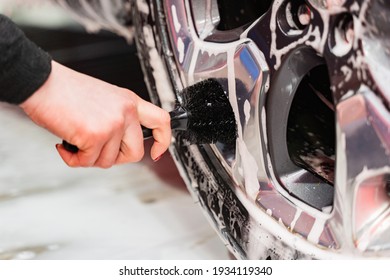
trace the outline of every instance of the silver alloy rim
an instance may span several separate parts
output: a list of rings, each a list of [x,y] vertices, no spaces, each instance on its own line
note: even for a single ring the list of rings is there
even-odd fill
[[[372,15],[382,9],[382,13],[388,13],[390,9],[380,1],[303,1],[297,24],[288,14],[291,9],[291,1],[274,1],[267,12],[245,29],[238,29],[223,33],[216,29],[220,21],[217,0],[199,1],[165,0],[164,4],[168,32],[176,65],[178,87],[185,87],[211,77],[219,79],[226,90],[238,123],[239,137],[235,147],[226,147],[220,143],[211,146],[215,155],[220,161],[234,183],[233,187],[248,209],[254,210],[251,214],[255,224],[267,224],[267,229],[275,236],[282,237],[286,244],[314,257],[359,256],[367,257],[387,256],[390,243],[390,205],[387,182],[389,170],[389,146],[390,116],[383,98],[390,96],[390,92],[383,85],[383,76],[389,78],[389,67],[376,68],[381,58],[385,60],[388,67],[389,56],[384,54],[390,45],[385,32],[373,32],[369,27],[378,27],[386,18],[377,21]],[[325,63],[329,69],[332,90],[335,101],[336,137],[336,166],[335,187],[302,168],[292,165],[285,147],[272,150],[277,136],[285,136],[288,115],[295,92],[306,74],[317,66]],[[255,35],[269,37],[269,52],[265,54],[254,39]],[[266,22],[271,28],[259,31],[262,22]],[[378,45],[386,48],[379,53],[372,54],[371,49],[378,50]],[[274,110],[284,99],[288,104]],[[277,123],[285,128],[273,130]],[[280,14],[289,20],[281,23]],[[368,55],[362,55],[361,44]],[[282,35],[284,42],[279,43]],[[333,59],[338,63],[329,63]]]

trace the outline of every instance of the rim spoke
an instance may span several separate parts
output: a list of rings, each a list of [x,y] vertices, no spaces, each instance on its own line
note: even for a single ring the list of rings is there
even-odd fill
[[[338,214],[334,222],[340,226],[334,228],[343,228],[345,232],[338,232],[342,237],[352,236],[355,247],[362,251],[382,250],[390,247],[390,241],[387,237],[390,232],[390,201],[388,191],[388,180],[390,172],[390,164],[388,156],[389,150],[388,141],[390,137],[390,115],[378,97],[367,87],[362,87],[356,94],[340,102],[337,108],[338,121],[339,125],[338,132],[339,144],[338,153],[335,208]]]

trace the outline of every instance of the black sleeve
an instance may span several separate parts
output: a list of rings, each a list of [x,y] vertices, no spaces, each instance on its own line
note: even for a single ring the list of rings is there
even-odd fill
[[[27,38],[21,30],[8,18],[0,14],[0,101],[3,101],[14,104],[20,104],[35,92],[47,79],[51,71],[51,57]]]

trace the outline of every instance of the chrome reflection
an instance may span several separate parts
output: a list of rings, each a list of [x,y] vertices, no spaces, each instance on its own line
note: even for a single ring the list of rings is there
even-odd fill
[[[198,35],[200,39],[204,39],[219,25],[220,19],[217,0],[207,0],[205,1],[191,1],[192,12],[193,14],[193,18]]]
[[[344,145],[338,151],[340,168],[338,169],[336,191],[335,207],[336,211],[335,228],[344,229],[344,231],[338,231],[337,234],[345,237],[353,236],[353,246],[361,251],[366,252],[390,249],[390,199],[388,193],[388,182],[390,171],[389,148],[390,132],[390,114],[384,106],[382,102],[368,87],[362,86],[357,94],[341,102],[337,107],[339,130],[339,137]]]
[[[366,20],[365,24],[368,26],[364,30],[362,38],[363,47],[365,52],[365,59],[372,75],[385,98],[390,102],[390,90],[388,84],[390,77],[390,57],[389,53],[390,47],[390,39],[388,34],[390,33],[390,19],[389,15],[390,11],[389,3],[378,1],[371,1],[370,5],[368,5],[366,12],[364,16]]]

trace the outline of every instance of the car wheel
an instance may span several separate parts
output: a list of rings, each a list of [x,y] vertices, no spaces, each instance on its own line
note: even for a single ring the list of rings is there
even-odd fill
[[[211,77],[217,79],[227,93],[237,122],[238,137],[234,145],[219,143],[203,145],[190,145],[179,133],[175,133],[171,152],[188,187],[227,246],[236,257],[246,259],[349,258],[353,257],[362,258],[389,256],[390,238],[389,160],[390,142],[389,87],[385,86],[390,76],[389,5],[383,1],[357,0],[353,1],[293,0],[258,1],[252,0],[233,1],[223,0],[186,1],[172,0],[135,1],[132,11],[139,55],[153,102],[170,111],[181,99],[181,89]]]

